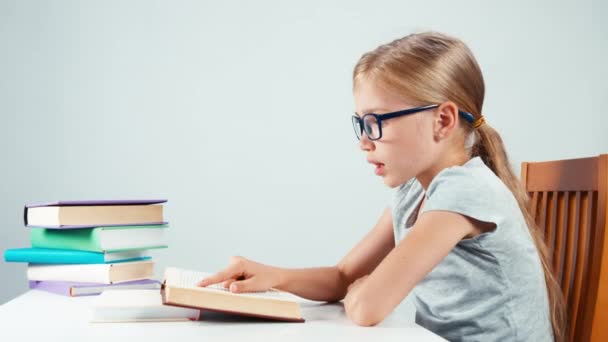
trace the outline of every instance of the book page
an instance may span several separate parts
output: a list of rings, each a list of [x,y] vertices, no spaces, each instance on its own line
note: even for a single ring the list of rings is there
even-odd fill
[[[201,280],[212,275],[213,274],[207,273],[170,267],[165,270],[165,277],[166,285],[181,288],[197,288],[201,289],[202,288],[195,285]],[[224,287],[222,283],[209,285],[203,289],[218,291],[238,296],[247,296],[263,298],[296,301],[298,297],[292,294],[274,289],[271,289],[267,291],[259,292],[255,292],[233,293]]]

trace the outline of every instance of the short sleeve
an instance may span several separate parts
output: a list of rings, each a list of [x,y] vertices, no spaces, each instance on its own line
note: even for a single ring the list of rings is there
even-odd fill
[[[451,211],[481,221],[494,223],[498,225],[503,218],[500,214],[506,211],[500,206],[512,205],[513,196],[500,179],[479,160],[480,165],[477,164],[451,167],[443,170],[433,179],[426,192],[426,201],[420,213],[431,211]]]

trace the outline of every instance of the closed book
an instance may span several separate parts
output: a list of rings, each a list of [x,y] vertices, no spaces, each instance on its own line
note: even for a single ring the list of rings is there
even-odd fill
[[[167,201],[163,199],[157,200],[104,200],[82,201],[64,201],[26,205],[24,209],[24,217],[25,225],[29,227],[39,227],[61,229],[82,228],[104,226],[131,225],[164,224],[162,203]]]
[[[145,252],[139,250],[109,253],[92,252],[64,249],[36,248],[21,248],[17,249],[7,249],[4,254],[5,262],[21,262],[45,264],[98,264],[124,262],[128,261],[147,260],[151,258],[145,255]]]
[[[138,322],[161,321],[177,321],[198,320],[200,317],[200,310],[196,309],[167,306],[163,305],[160,292],[159,290],[107,290],[95,299],[93,306],[93,312],[91,321],[95,323],[114,322]]]
[[[44,248],[69,249],[97,252],[112,252],[143,249],[166,248],[166,231],[167,225],[148,225],[144,226],[130,226],[104,227],[73,229],[65,230],[38,228],[30,228],[30,242],[33,247]]]
[[[239,315],[291,322],[304,322],[301,312],[301,308],[295,295],[274,289],[262,292],[232,293],[221,285],[213,285],[205,287],[200,287],[195,284],[209,275],[205,273],[170,267],[165,270],[163,282],[161,286],[161,292],[163,296],[163,304],[168,305],[195,308]]]
[[[143,279],[148,279],[153,277],[153,273],[154,261],[135,261],[133,262],[128,262],[105,264],[29,264],[27,270],[27,276],[28,280],[49,281],[66,281],[96,283],[110,284]]]
[[[54,281],[29,281],[29,289],[36,289],[61,295],[75,297],[81,296],[96,295],[101,293],[105,290],[112,289],[160,289],[160,282],[152,279],[145,279],[143,280],[139,280],[113,284],[89,283],[74,282]]]

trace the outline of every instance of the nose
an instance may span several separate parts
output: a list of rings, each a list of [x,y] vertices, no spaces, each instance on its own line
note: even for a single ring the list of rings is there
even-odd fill
[[[376,150],[375,149],[375,145],[373,141],[369,139],[365,133],[364,132],[361,136],[360,141],[360,149],[367,152]]]

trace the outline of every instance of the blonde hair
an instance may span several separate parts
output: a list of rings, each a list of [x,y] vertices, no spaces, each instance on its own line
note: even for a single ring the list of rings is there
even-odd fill
[[[472,53],[466,45],[458,39],[434,32],[425,32],[410,35],[393,41],[363,55],[355,67],[353,74],[353,83],[354,87],[364,79],[373,80],[378,86],[403,94],[414,105],[440,104],[447,101],[455,103],[460,109],[470,113],[477,119],[481,117],[485,88],[481,71]],[[550,266],[548,249],[543,240],[542,233],[535,222],[528,205],[529,196],[512,170],[500,135],[489,124],[483,124],[475,129],[467,122],[460,120],[467,136],[465,147],[471,157],[479,156],[483,161],[504,183],[511,191],[516,199],[523,214],[540,257],[549,298],[551,323],[555,340],[560,342],[565,341],[565,306],[561,289]]]

